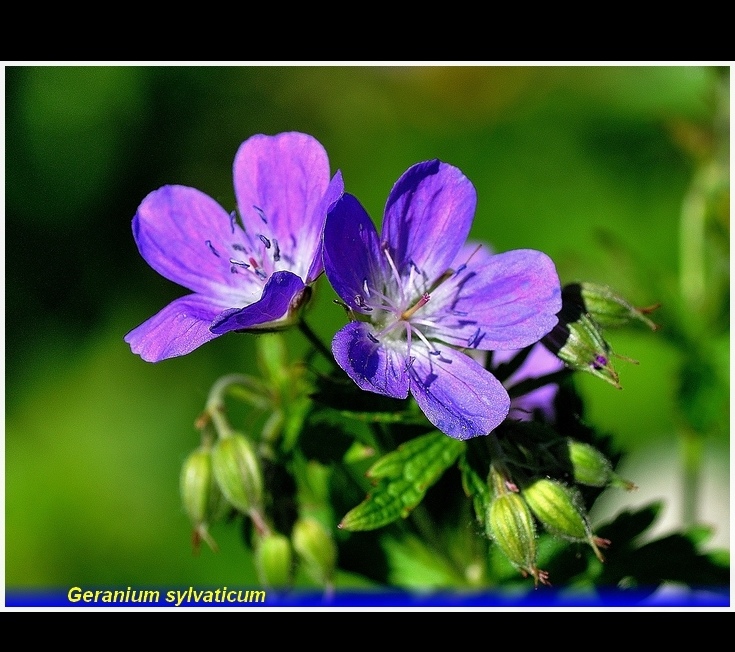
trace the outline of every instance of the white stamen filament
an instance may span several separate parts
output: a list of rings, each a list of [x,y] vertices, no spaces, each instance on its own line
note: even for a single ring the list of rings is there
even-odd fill
[[[387,243],[382,243],[381,247],[387,259],[392,271],[393,276],[399,290],[400,295],[400,299],[401,305],[406,305],[406,300],[400,276],[393,260],[388,249]]]

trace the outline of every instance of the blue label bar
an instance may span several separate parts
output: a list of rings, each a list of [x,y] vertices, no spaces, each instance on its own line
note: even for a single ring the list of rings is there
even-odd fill
[[[328,596],[318,592],[306,591],[277,592],[251,587],[186,587],[171,588],[129,587],[72,587],[61,589],[5,589],[5,607],[129,607],[142,608],[171,607],[257,608],[272,607],[308,607],[321,608],[346,607],[579,607],[730,607],[730,592],[721,587],[700,589],[626,590],[578,594],[544,588],[519,595],[487,592],[448,592],[416,593],[392,591],[383,592],[343,590]]]

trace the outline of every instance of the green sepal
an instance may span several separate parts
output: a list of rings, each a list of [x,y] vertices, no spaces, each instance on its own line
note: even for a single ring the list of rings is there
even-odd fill
[[[338,550],[333,538],[324,526],[317,518],[306,516],[298,519],[293,527],[291,537],[292,545],[307,573],[316,582],[322,586],[332,582],[337,565]]]
[[[603,328],[616,328],[625,326],[635,320],[642,322],[654,331],[658,329],[657,325],[645,315],[655,310],[658,306],[653,306],[645,308],[637,308],[616,292],[606,285],[584,282],[583,283],[566,285],[563,291],[563,297],[579,297],[587,313]]]
[[[400,518],[406,518],[410,513],[423,499],[426,492],[457,459],[465,449],[464,442],[453,439],[440,432],[435,432],[411,440],[400,446],[394,451],[381,458],[368,469],[367,476],[378,483],[364,501],[347,513],[339,525],[341,529],[352,531],[373,530],[384,526]]]
[[[229,511],[230,506],[215,480],[212,468],[211,449],[203,445],[189,454],[182,467],[180,478],[180,493],[183,507],[192,524],[192,538],[194,550],[198,551],[201,540],[205,540],[212,550],[217,551],[218,547],[208,530],[209,525],[221,519]]]
[[[290,540],[284,535],[277,532],[271,532],[255,543],[254,558],[256,570],[260,582],[268,588],[282,588],[290,586],[292,582],[293,564],[293,554]]]
[[[494,497],[488,506],[486,518],[486,532],[511,563],[525,575],[531,575],[534,579],[534,583],[547,583],[548,573],[539,569],[537,565],[537,535],[533,517],[528,506],[519,493],[507,492]]]
[[[218,439],[212,449],[212,471],[219,487],[231,505],[243,513],[248,513],[251,508],[259,506],[262,502],[263,494],[263,475],[254,445],[246,436],[240,433],[235,433],[230,436]]]
[[[581,498],[575,488],[568,487],[558,481],[547,478],[539,478],[522,488],[521,493],[531,511],[549,532],[573,541],[585,541],[591,537],[591,530]]]
[[[619,389],[620,387],[618,375],[611,363],[612,349],[604,337],[600,325],[578,306],[570,303],[565,303],[558,314],[560,322],[540,341],[570,368],[579,371],[584,371],[604,380]]]
[[[566,438],[567,451],[575,482],[589,486],[602,487],[606,486],[612,481],[613,475],[612,463],[603,454],[590,444]]]

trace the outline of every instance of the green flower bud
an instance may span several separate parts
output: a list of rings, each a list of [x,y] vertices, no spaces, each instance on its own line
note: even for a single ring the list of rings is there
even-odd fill
[[[193,526],[193,543],[195,551],[198,551],[200,541],[204,539],[215,552],[218,548],[208,532],[208,526],[223,516],[229,507],[213,476],[211,450],[207,447],[200,447],[191,453],[184,462],[180,476],[180,492],[183,507]]]
[[[258,541],[255,547],[255,564],[260,582],[267,588],[281,588],[290,586],[292,579],[292,550],[288,537],[276,532],[271,532]]]
[[[589,527],[584,510],[576,493],[558,481],[542,478],[535,481],[522,489],[522,494],[532,512],[545,527],[549,531],[553,533],[575,541],[586,540],[589,533]]]
[[[613,475],[611,462],[592,445],[570,439],[567,439],[567,449],[572,468],[574,479],[578,483],[589,486],[602,487],[608,485]]]
[[[605,285],[584,282],[567,285],[563,288],[562,293],[563,299],[577,301],[598,325],[604,328],[614,328],[624,326],[635,320],[641,321],[653,330],[658,330],[658,326],[645,315],[656,309],[657,305],[645,308],[636,308],[621,296]]]
[[[589,542],[599,559],[604,561],[597,546],[598,541],[592,534],[587,515],[578,492],[555,480],[541,478],[524,487],[521,492],[529,508],[546,529],[551,533],[573,541],[585,541]]]
[[[605,456],[592,445],[568,438],[567,443],[567,450],[572,467],[574,479],[578,483],[590,486],[601,487],[611,485],[630,490],[635,489],[637,485],[623,479],[613,471],[612,464]]]
[[[619,388],[618,376],[611,363],[611,348],[603,337],[601,329],[597,323],[577,305],[571,302],[564,302],[562,309],[558,314],[559,321],[555,327],[540,341],[569,367],[576,370],[589,372]]]
[[[525,575],[532,575],[536,585],[540,582],[547,583],[547,573],[538,569],[536,565],[536,531],[533,517],[522,497],[518,493],[509,492],[498,495],[491,501],[488,507],[486,521],[486,530],[489,537],[494,541],[509,560]]]
[[[300,559],[304,564],[305,571],[319,584],[324,585],[331,583],[337,565],[337,548],[334,541],[320,521],[311,517],[299,518],[294,525],[292,533],[292,542],[295,550]]]
[[[221,490],[231,505],[243,513],[248,513],[253,507],[261,506],[263,494],[263,479],[261,467],[253,444],[242,434],[236,433],[217,440],[212,449],[212,464],[214,476]]]

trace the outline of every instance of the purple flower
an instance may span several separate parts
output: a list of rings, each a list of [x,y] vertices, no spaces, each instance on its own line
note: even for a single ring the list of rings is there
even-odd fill
[[[331,180],[328,156],[319,141],[305,134],[290,132],[272,136],[256,134],[241,144],[232,167],[238,212],[227,213],[214,199],[194,188],[170,184],[150,193],[140,205],[132,223],[135,241],[143,258],[161,275],[194,292],[177,299],[125,336],[133,351],[150,363],[186,354],[225,332],[275,330],[291,325],[310,294],[308,287],[322,272],[321,235],[328,208],[343,193],[343,182],[339,171]]]
[[[561,290],[554,264],[543,252],[518,250],[493,255],[480,247],[465,243],[475,211],[477,193],[469,180],[456,168],[435,159],[414,165],[403,174],[391,191],[386,205],[381,236],[357,198],[345,193],[327,214],[324,237],[324,260],[326,276],[355,319],[336,333],[331,346],[337,362],[360,388],[399,399],[408,397],[409,391],[432,424],[455,439],[466,439],[492,432],[508,415],[510,400],[500,381],[463,351],[523,348],[541,339],[557,322],[556,314],[561,307]]]

